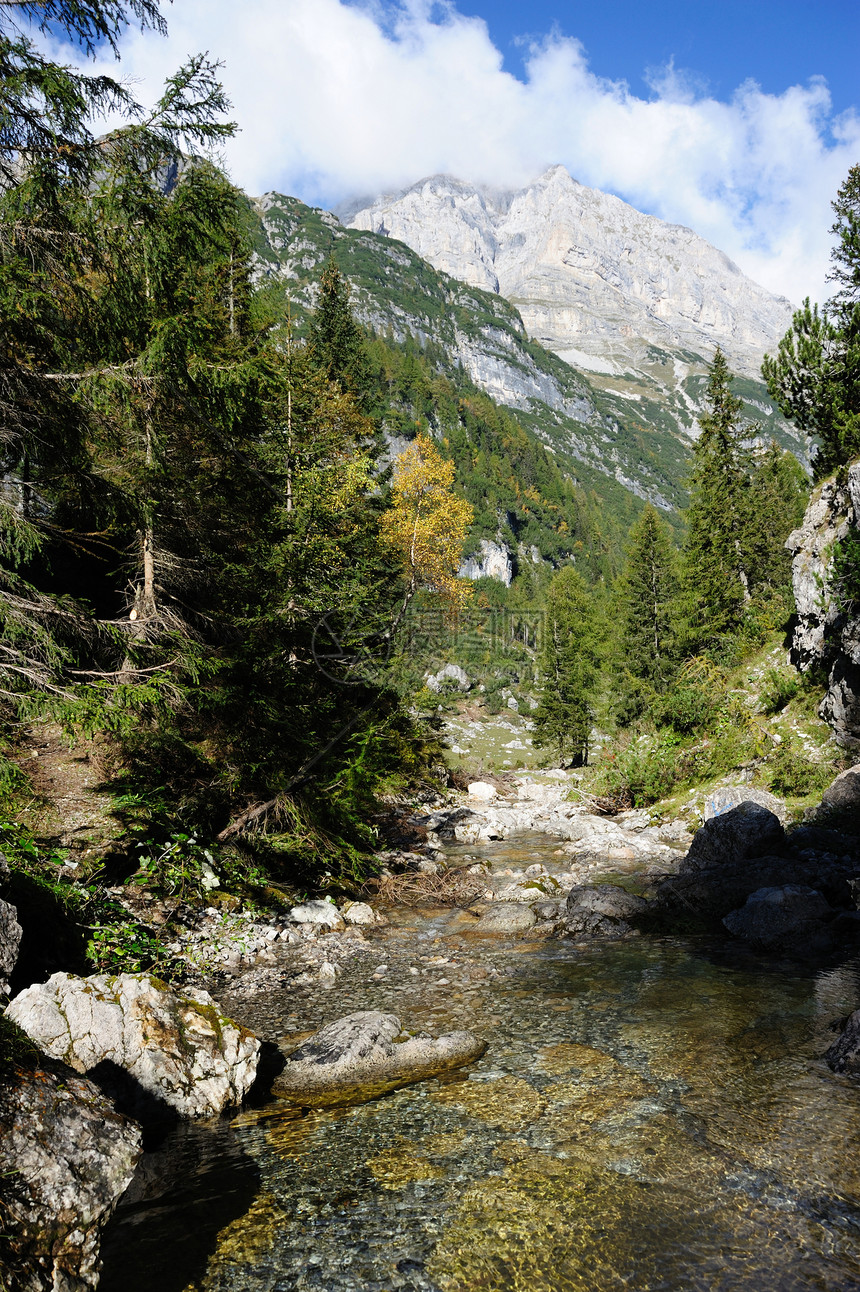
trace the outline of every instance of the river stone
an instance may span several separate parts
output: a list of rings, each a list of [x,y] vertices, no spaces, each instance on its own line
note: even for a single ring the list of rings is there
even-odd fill
[[[361,902],[350,902],[343,909],[341,914],[346,923],[356,925],[370,925],[375,923],[375,915],[373,909],[369,904]]]
[[[45,983],[29,987],[15,998],[6,1012],[41,1049],[81,1073],[92,1073],[109,1087],[117,1089],[122,1103],[136,1114],[149,1118],[170,1112],[188,1116],[205,1116],[220,1113],[226,1106],[239,1104],[255,1079],[260,1044],[252,1034],[224,1016],[207,992],[200,990],[172,991],[157,979],[145,974],[95,975],[85,979],[58,972]]]
[[[508,901],[491,905],[485,910],[478,921],[469,931],[478,934],[503,934],[523,932],[532,928],[537,923],[537,918],[529,905]]]
[[[633,931],[630,920],[644,912],[648,906],[645,899],[629,893],[614,884],[574,887],[568,895],[565,920],[568,931],[574,935],[619,936]]]
[[[799,954],[818,949],[823,939],[827,938],[826,923],[835,913],[819,891],[802,885],[787,885],[780,887],[763,887],[752,893],[743,907],[728,914],[722,922],[729,932],[746,942],[771,950],[781,949]]]
[[[751,801],[744,802],[707,820],[696,833],[687,855],[680,867],[680,872],[684,873],[716,867],[732,868],[748,859],[778,852],[785,841],[784,831],[778,817],[766,807]]]
[[[787,823],[787,808],[783,801],[769,792],[746,785],[719,787],[707,796],[704,807],[704,818],[706,822],[746,802],[754,803],[767,809],[775,815],[784,828]]]
[[[840,1036],[827,1051],[824,1057],[827,1064],[834,1072],[860,1078],[860,1010],[856,1010],[847,1020]]]
[[[1,1268],[10,1279],[8,1286],[0,1273],[0,1284],[24,1292],[82,1292],[96,1287],[99,1277],[99,1236],[115,1205],[128,1186],[141,1153],[141,1128],[117,1113],[93,1083],[71,1072],[12,1069],[6,1072],[0,1086],[0,1178],[3,1184],[3,1227]]]
[[[292,920],[299,923],[315,924],[337,930],[344,929],[344,921],[334,903],[326,900],[310,900],[291,909],[290,914]]]
[[[480,800],[488,801],[494,799],[497,795],[498,791],[492,784],[479,781],[468,784],[468,792],[469,796]]]
[[[435,1039],[422,1034],[397,1042],[402,1027],[398,1016],[374,1011],[359,1011],[329,1024],[287,1056],[285,1068],[273,1083],[273,1092],[302,1107],[317,1107],[371,1098],[380,1093],[456,1069],[479,1058],[486,1050],[486,1043],[467,1031],[454,1032]]]

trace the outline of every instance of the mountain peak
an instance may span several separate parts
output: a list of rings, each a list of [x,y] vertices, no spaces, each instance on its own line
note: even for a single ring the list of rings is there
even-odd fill
[[[654,347],[669,356],[698,356],[707,362],[720,344],[737,373],[757,378],[763,354],[774,348],[790,324],[792,306],[746,277],[726,255],[687,228],[640,212],[620,198],[580,184],[558,163],[521,189],[507,189],[473,184],[450,175],[428,176],[396,194],[383,195],[352,213],[346,223],[399,239],[437,268],[470,284],[503,295],[519,309],[529,335],[577,366],[602,375],[641,374]]]

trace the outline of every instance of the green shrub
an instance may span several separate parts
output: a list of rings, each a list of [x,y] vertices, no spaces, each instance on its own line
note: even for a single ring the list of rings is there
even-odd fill
[[[833,777],[833,769],[830,764],[813,762],[805,753],[800,751],[794,746],[790,737],[785,735],[768,762],[771,792],[785,797],[803,797],[825,789]]]
[[[801,680],[797,672],[771,667],[765,672],[761,693],[762,705],[766,714],[770,716],[783,710],[789,702],[797,696],[801,689]]]

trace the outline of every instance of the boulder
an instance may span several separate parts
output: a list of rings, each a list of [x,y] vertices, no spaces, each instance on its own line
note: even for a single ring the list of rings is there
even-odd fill
[[[821,893],[807,886],[797,884],[760,888],[751,894],[742,908],[730,912],[722,921],[730,933],[744,941],[768,950],[781,950],[800,955],[819,951],[829,940],[827,925],[835,913]]]
[[[856,1010],[847,1020],[840,1036],[828,1050],[824,1057],[827,1064],[834,1072],[860,1078],[860,1010]]]
[[[696,833],[687,855],[679,869],[682,874],[713,868],[733,869],[749,859],[779,852],[785,838],[783,827],[775,813],[756,802],[745,801],[706,821]]]
[[[704,808],[704,818],[706,822],[746,802],[754,803],[767,809],[775,815],[784,828],[787,823],[787,809],[785,803],[776,796],[766,791],[745,785],[717,788],[706,797]]]
[[[93,1083],[69,1071],[24,1070],[11,1067],[0,1082],[0,1189],[3,1221],[2,1254],[0,1283],[21,1292],[83,1292],[96,1287],[99,1277],[99,1236],[115,1205],[128,1186],[141,1153],[141,1129],[116,1111]]]
[[[272,1092],[302,1107],[316,1107],[367,1099],[386,1091],[456,1069],[479,1058],[486,1050],[486,1043],[467,1031],[454,1032],[436,1039],[423,1034],[398,1041],[402,1023],[395,1015],[362,1010],[329,1024],[287,1056],[285,1068],[275,1079]]]
[[[468,931],[477,934],[485,934],[500,935],[521,933],[530,929],[538,922],[531,906],[512,902],[501,902],[490,906],[483,913],[475,925],[470,927]]]
[[[85,979],[59,972],[43,984],[31,986],[14,998],[6,1013],[43,1050],[80,1073],[87,1073],[115,1094],[122,1108],[146,1119],[165,1115],[204,1116],[220,1113],[226,1106],[239,1104],[254,1081],[261,1043],[249,1032],[224,1016],[207,992],[200,990],[172,991],[157,979],[145,974],[95,975]]]
[[[644,899],[629,893],[615,885],[605,884],[590,886],[581,886],[572,888],[567,898],[565,923],[568,931],[574,935],[603,936],[619,936],[633,932],[631,921],[644,912],[648,904]]]
[[[823,793],[820,806],[811,813],[812,820],[826,822],[830,818],[838,818],[837,824],[843,824],[847,828],[854,827],[860,830],[860,765],[855,765],[840,773]]]
[[[498,792],[495,786],[487,782],[478,781],[468,784],[468,794],[474,798],[485,801],[489,801],[495,798]]]
[[[290,914],[291,918],[294,922],[320,925],[332,929],[344,929],[344,920],[333,902],[325,900],[310,900],[291,909]]]

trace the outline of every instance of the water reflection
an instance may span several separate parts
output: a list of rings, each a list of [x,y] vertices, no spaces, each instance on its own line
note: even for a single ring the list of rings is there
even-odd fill
[[[411,1028],[469,1027],[491,1040],[489,1053],[468,1073],[406,1089],[371,1104],[297,1117],[274,1104],[242,1115],[215,1130],[185,1132],[185,1179],[157,1203],[130,1202],[115,1224],[111,1245],[128,1266],[170,1269],[169,1284],[148,1269],[149,1282],[104,1281],[107,1292],[144,1286],[210,1292],[284,1292],[288,1289],[411,1289],[576,1292],[796,1289],[854,1289],[860,1286],[860,1118],[860,1090],[829,1072],[818,1058],[832,1038],[828,1025],[855,1007],[860,991],[856,965],[813,974],[714,944],[643,940],[585,948],[559,943],[492,943],[476,948],[455,915],[409,915],[376,935],[393,972],[380,983],[358,967],[324,1003],[271,995],[244,1007],[245,1022],[272,1037],[361,1008],[392,1009]],[[531,864],[534,838],[495,851],[495,864]],[[445,986],[407,970],[422,957],[444,959]]]

